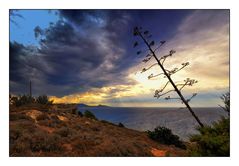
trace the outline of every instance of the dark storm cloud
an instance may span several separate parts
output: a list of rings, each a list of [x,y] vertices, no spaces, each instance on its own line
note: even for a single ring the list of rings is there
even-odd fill
[[[127,43],[124,43],[124,35],[128,30],[128,25],[129,17],[126,12],[110,14],[108,12],[96,11],[68,11],[60,11],[61,19],[56,24],[52,24],[46,29],[42,29],[39,27],[34,28],[35,36],[39,41],[41,47],[37,48],[34,48],[16,43],[10,43],[10,87],[10,91],[17,93],[23,93],[25,89],[20,87],[26,87],[27,82],[31,79],[33,82],[35,94],[48,93],[46,94],[59,96],[66,95],[73,93],[88,91],[91,88],[100,88],[108,85],[125,84],[130,84],[134,83],[126,79],[127,73],[123,72],[128,69],[134,61],[127,57],[126,51],[125,51]]]
[[[171,11],[171,12],[156,10],[59,10],[59,21],[50,24],[48,28],[42,29],[40,25],[35,27],[34,32],[35,37],[39,42],[39,46],[27,46],[16,43],[10,43],[10,91],[14,93],[22,93],[26,92],[26,86],[29,80],[32,79],[35,94],[40,94],[45,93],[49,95],[61,96],[79,92],[83,92],[93,88],[100,88],[106,86],[121,84],[133,84],[135,83],[127,78],[129,68],[141,61],[143,57],[136,55],[136,50],[131,47],[135,40],[132,36],[132,30],[135,25],[141,25],[144,27],[152,29],[152,33],[165,39],[165,36],[172,32],[175,28],[179,22],[188,12],[183,14],[178,11]],[[164,33],[159,34],[159,31]]]
[[[97,25],[100,21],[103,22],[107,14],[106,11],[98,10],[89,10],[85,9],[87,10],[60,10],[59,12],[61,17],[65,18],[70,21],[80,25],[83,26],[92,26],[92,24],[96,24],[96,26],[100,26],[98,25]]]
[[[19,93],[25,93],[28,88],[29,79],[39,82],[38,80],[42,79],[43,81],[44,75],[44,71],[46,71],[46,69],[40,61],[37,60],[39,59],[36,55],[36,48],[32,46],[25,46],[16,42],[12,42],[14,43],[10,43],[10,92]]]
[[[22,61],[21,63],[20,57],[22,56],[26,56],[26,52],[23,50],[26,50],[24,46],[21,44],[14,42],[15,43],[10,43],[10,56],[11,54],[10,59],[10,80],[18,82],[18,81],[22,81],[23,77],[23,75],[21,75],[17,69],[21,68],[21,65],[24,65]]]
[[[44,34],[44,31],[38,26],[34,28],[34,32],[35,38],[38,38],[39,36]]]

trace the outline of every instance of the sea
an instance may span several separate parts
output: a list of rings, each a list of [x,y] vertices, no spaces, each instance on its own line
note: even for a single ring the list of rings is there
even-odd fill
[[[83,112],[87,110],[91,111],[99,120],[106,120],[112,122],[116,124],[123,123],[125,127],[136,130],[143,131],[152,130],[158,126],[163,126],[171,129],[174,134],[178,135],[181,139],[185,141],[189,140],[190,135],[199,133],[196,129],[198,125],[196,121],[191,114],[187,109],[171,108],[151,108],[146,107],[142,108],[132,107],[83,107],[79,106],[78,109],[79,111]],[[203,124],[210,125],[214,122],[218,121],[222,116],[226,117],[227,113],[218,107],[216,108],[193,108],[195,113],[199,118]]]

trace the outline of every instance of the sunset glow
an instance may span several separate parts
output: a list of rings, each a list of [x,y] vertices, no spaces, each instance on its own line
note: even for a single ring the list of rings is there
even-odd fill
[[[15,18],[19,28],[14,23],[10,23],[10,92],[14,94],[27,93],[27,84],[30,79],[33,83],[33,95],[47,94],[54,103],[83,103],[91,105],[103,104],[113,106],[132,106],[147,107],[170,106],[180,106],[180,102],[169,102],[162,99],[153,98],[155,90],[162,88],[168,80],[160,76],[152,79],[148,79],[149,74],[158,74],[162,72],[158,65],[141,74],[142,69],[156,63],[153,58],[147,63],[142,62],[144,54],[137,55],[133,45],[135,39],[132,34],[132,30],[135,25],[140,25],[151,32],[155,41],[166,40],[166,45],[156,53],[158,57],[165,55],[172,49],[176,50],[175,54],[167,59],[164,65],[169,69],[180,67],[182,63],[188,62],[191,64],[171,77],[177,82],[190,77],[199,81],[194,86],[185,88],[183,94],[189,96],[193,93],[199,93],[192,102],[192,105],[197,107],[204,106],[214,107],[221,103],[219,96],[229,90],[229,12],[225,10],[133,10],[99,10],[93,11],[81,10],[72,15],[71,12],[54,10],[50,12],[44,10],[34,11],[19,10],[18,12],[23,18]],[[32,15],[43,19],[44,21],[35,23],[31,19]],[[27,26],[32,28],[25,29],[22,27]],[[18,34],[24,34],[21,39]],[[171,84],[166,89],[172,89]],[[172,92],[172,96],[177,95]]]

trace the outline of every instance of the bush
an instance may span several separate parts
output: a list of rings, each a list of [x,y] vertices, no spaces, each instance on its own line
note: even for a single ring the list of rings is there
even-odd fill
[[[83,114],[79,111],[77,111],[77,114],[81,117],[83,117]]]
[[[64,149],[63,148],[61,142],[60,144],[61,139],[60,139],[59,135],[53,134],[49,134],[45,132],[39,131],[37,131],[33,133],[26,132],[22,130],[16,131],[18,130],[14,130],[14,134],[11,130],[10,135],[10,156],[37,156],[41,154],[38,152],[55,152],[53,153],[48,153],[51,154],[62,153]]]
[[[70,135],[71,133],[70,129],[66,127],[62,127],[56,131],[56,133],[63,137],[66,137]]]
[[[44,152],[57,152],[62,151],[63,148],[62,147],[59,143],[60,138],[59,137],[58,135],[44,134],[40,132],[31,136],[30,143],[30,147],[33,152],[43,151]]]
[[[84,115],[85,117],[97,120],[97,119],[93,113],[87,110],[84,112]]]
[[[25,95],[13,96],[10,95],[9,97],[10,99],[10,104],[15,106],[17,107],[22,106],[28,104],[36,103],[44,105],[49,105],[53,103],[53,101],[49,101],[48,96],[45,95],[39,96],[36,98],[33,97],[29,95]]]
[[[38,121],[45,120],[49,120],[50,119],[46,113],[42,113],[42,114],[36,117],[37,122]]]
[[[53,103],[53,101],[49,101],[48,96],[44,95],[40,96],[38,96],[36,100],[37,103],[44,105],[49,105]]]
[[[228,92],[224,94],[220,97],[224,104],[224,106],[221,106],[219,105],[222,109],[228,113],[228,116],[230,116],[230,92]]]
[[[27,143],[20,141],[16,141],[12,144],[10,144],[10,156],[15,156],[24,157],[30,154],[28,152],[29,150],[29,144],[25,144]]]
[[[72,114],[76,114],[77,113],[77,109],[72,109],[71,112]]]
[[[9,138],[10,144],[14,142],[16,140],[21,136],[23,131],[16,127],[17,128],[10,129],[9,136]]]
[[[30,117],[24,114],[10,114],[9,117],[10,121],[23,120],[27,120],[32,121],[34,120]]]
[[[65,122],[60,120],[56,115],[52,115],[50,116],[49,116],[46,118],[45,119],[43,118],[37,122],[39,123],[37,124],[41,125],[54,128],[58,128],[64,126],[66,126],[66,123]]]
[[[36,100],[32,97],[28,95],[25,95],[21,96],[21,95],[18,97],[12,97],[10,95],[11,99],[10,99],[12,104],[18,107],[24,105],[32,103],[36,102],[34,101]]]
[[[182,141],[181,142],[178,136],[173,134],[171,130],[165,127],[158,126],[158,127],[153,130],[155,131],[147,131],[149,137],[154,140],[160,143],[170,145],[175,145],[177,147],[185,149],[186,147]]]
[[[216,122],[211,126],[200,127],[196,129],[201,133],[191,136],[190,141],[194,143],[195,144],[191,146],[189,150],[189,155],[194,156],[229,156],[230,154],[230,122],[229,118],[222,118],[222,119],[217,122]]]
[[[121,123],[119,123],[118,126],[121,127],[126,127]]]
[[[101,120],[101,122],[107,124],[115,126],[117,125],[113,123],[105,120]]]

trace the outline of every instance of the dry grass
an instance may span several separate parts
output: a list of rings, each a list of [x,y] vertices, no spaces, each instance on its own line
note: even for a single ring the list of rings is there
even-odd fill
[[[10,156],[181,156],[185,155],[185,151],[171,146],[162,145],[148,138],[146,133],[124,128],[109,122],[105,121],[102,122],[97,120],[79,116],[69,111],[43,111],[37,110],[38,112],[32,116],[32,110],[28,108],[26,110],[22,109],[18,110],[10,111]]]

